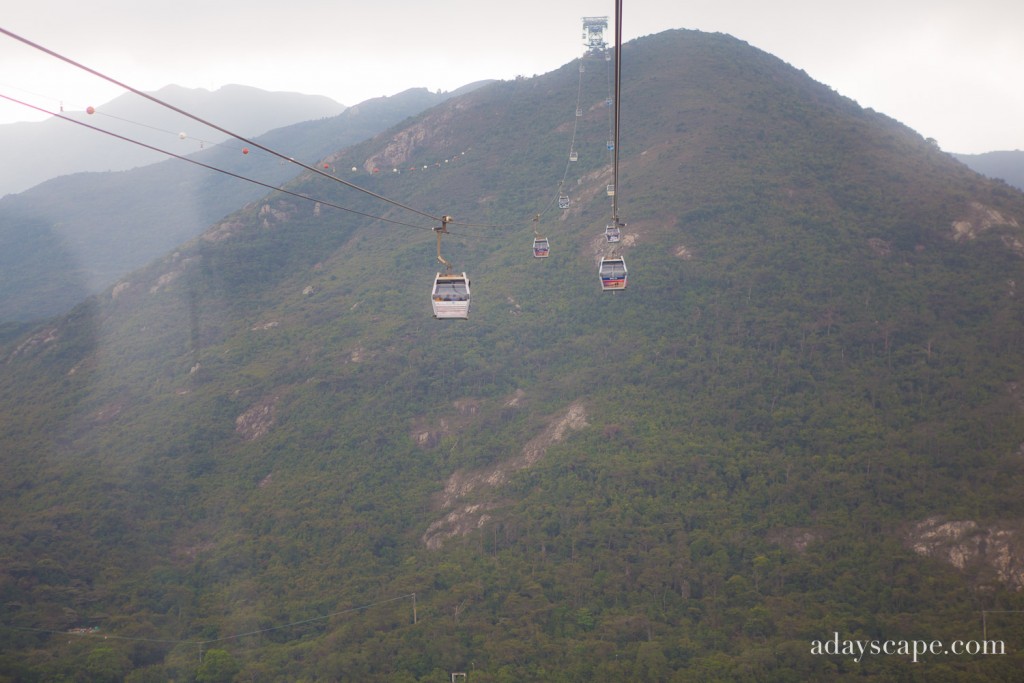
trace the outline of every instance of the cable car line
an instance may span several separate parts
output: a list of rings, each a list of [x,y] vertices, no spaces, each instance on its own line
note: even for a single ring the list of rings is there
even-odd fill
[[[282,160],[398,208],[441,223],[440,227],[426,228],[365,213],[265,183],[176,154],[44,109],[1,95],[7,99],[103,133],[190,163],[305,200],[377,220],[418,229],[431,229],[437,236],[437,260],[445,267],[445,273],[436,276],[432,293],[434,318],[468,318],[470,300],[469,279],[464,272],[459,275],[452,272],[452,265],[441,254],[442,235],[449,234],[448,224],[457,224],[466,227],[484,227],[499,228],[505,226],[455,222],[449,215],[437,216],[389,198],[289,156],[211,122],[67,57],[0,26],[0,33],[210,128]],[[612,184],[608,186],[608,194],[612,199],[612,224],[615,228],[624,227],[619,218],[617,197],[615,191],[619,178],[621,53],[622,37],[622,0],[616,0],[613,131],[609,146],[612,157]],[[567,158],[557,197],[559,208],[566,209],[569,205],[568,196],[563,189],[572,164],[578,157],[575,145],[581,115],[582,81],[585,70],[584,61],[581,56],[579,66],[576,114]],[[602,257],[599,270],[603,289],[624,289],[626,285],[626,271],[624,259],[615,256],[614,250],[609,258]],[[534,218],[534,257],[545,257],[548,253],[547,239],[542,237],[537,229],[541,213]]]
[[[437,222],[442,222],[443,217],[420,210],[367,189],[314,166],[305,163],[209,121],[70,58],[0,26],[0,33],[97,77],[107,81],[134,94],[220,132],[249,146],[263,151],[311,172],[334,181],[384,202],[419,215]],[[496,225],[480,223],[460,222],[448,217],[448,224],[466,227],[478,227],[499,228],[510,227],[515,224]],[[96,130],[145,146],[145,144],[123,136],[118,136],[102,129],[83,124]],[[7,98],[50,115],[54,113],[27,103]],[[178,158],[182,157],[166,150],[156,149],[156,151]],[[421,229],[433,229],[420,226],[409,226]],[[248,149],[243,149],[243,153],[247,153]],[[271,188],[280,191],[280,187]],[[367,215],[375,219],[380,217]],[[403,224],[398,221],[390,221],[399,224]],[[347,211],[344,207],[336,207]]]
[[[114,115],[97,108],[83,106],[80,110],[90,114],[94,114],[158,132],[174,136],[183,139],[200,142],[200,149],[204,149],[208,145],[212,146],[225,144],[191,135],[184,132],[176,132],[138,121]],[[64,113],[68,105],[64,100],[40,93],[32,91],[7,83],[0,82],[0,88],[8,90],[16,90],[32,96],[58,104],[59,112]],[[74,104],[71,106],[80,107],[80,105]]]
[[[622,8],[622,0],[616,0],[614,75],[614,119],[612,145],[612,183],[607,190],[612,199],[612,222],[606,227],[605,236],[608,242],[618,242],[621,238],[621,230],[625,225],[620,219],[618,211],[619,182],[620,121],[621,99]],[[609,256],[601,258],[599,266],[599,277],[603,291],[613,291],[625,289],[627,285],[627,270],[624,257],[615,255],[614,246]]]
[[[559,209],[569,209],[570,201],[568,194],[564,190],[569,171],[573,163],[578,160],[578,150],[576,150],[576,140],[578,132],[580,119],[582,115],[582,93],[583,75],[585,71],[583,57],[580,57],[579,63],[577,87],[577,95],[575,109],[576,114],[573,120],[573,131],[570,139],[569,152],[562,176],[558,184],[558,193],[550,199],[546,206],[538,214],[543,215],[547,213],[557,201]]]
[[[621,65],[622,31],[622,0],[616,0],[615,44],[614,67],[614,110],[613,161],[613,187],[618,191],[619,181],[619,161],[621,120],[620,116],[621,104]],[[618,206],[618,192],[612,195],[612,217],[615,224],[619,225]]]
[[[189,139],[198,141],[202,149],[207,145],[214,146],[219,144],[223,144],[197,137],[191,136],[184,132],[176,132],[172,131],[148,124],[120,117],[105,112],[100,109],[95,109],[95,113],[100,115],[126,123],[175,136],[181,139]]]
[[[583,114],[582,106],[583,76],[585,69],[583,56],[579,60],[577,84],[577,93],[573,123],[573,129],[569,146],[569,151],[562,176],[558,183],[558,192],[550,198],[548,202],[532,219],[534,236],[533,245],[533,253],[535,258],[545,258],[549,255],[550,245],[547,239],[539,233],[538,228],[541,216],[547,214],[556,203],[559,209],[564,210],[568,209],[571,203],[570,198],[564,188],[572,164],[578,161],[578,151],[576,147],[576,140],[579,128],[579,124]]]
[[[315,167],[311,166],[215,124],[129,85],[69,58],[0,26],[0,32],[27,45],[142,97],[256,148],[353,189],[395,206],[435,221],[442,221],[441,217],[419,210],[373,192]]]
[[[405,227],[423,230],[433,230],[433,228],[404,222],[370,214],[336,204],[332,202],[282,188],[224,169],[172,152],[157,147],[67,116],[17,99],[7,95],[0,93],[0,98],[19,104],[51,116],[136,145],[149,149],[197,166],[233,177],[271,190],[364,217]]]

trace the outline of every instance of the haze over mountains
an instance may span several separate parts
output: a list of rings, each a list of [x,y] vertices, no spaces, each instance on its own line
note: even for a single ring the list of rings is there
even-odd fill
[[[1002,150],[973,155],[959,154],[953,155],[976,171],[990,177],[1000,179],[1019,189],[1024,190],[1024,151],[1018,150]]]
[[[0,147],[8,158],[18,162],[0,165],[0,196],[25,190],[53,177],[85,171],[118,171],[163,161],[167,156],[140,146],[130,144],[56,118],[39,122],[0,125]],[[273,129],[299,122],[336,116],[346,107],[326,97],[282,92],[268,92],[242,85],[229,85],[213,91],[170,85],[150,94],[177,107],[246,137],[255,137]],[[92,103],[96,113],[90,115],[83,111],[65,112],[65,116],[179,154],[189,154],[227,139],[224,134],[131,93],[127,93],[107,103]]]
[[[1015,680],[1024,665],[1024,540],[1023,384],[1024,373],[1024,193],[973,171],[892,118],[863,108],[777,59],[727,35],[669,30],[623,47],[620,215],[627,224],[622,242],[609,246],[608,67],[600,58],[461,94],[322,158],[376,197],[307,172],[287,184],[300,197],[267,192],[60,317],[0,336],[0,675],[16,680],[277,680],[450,681],[452,672],[469,672],[470,682]],[[853,656],[813,653],[815,640],[980,642],[983,609],[988,641],[1004,643],[1003,654]],[[454,216],[442,253],[473,284],[469,321],[433,321],[428,291],[438,268],[434,216]],[[626,291],[600,292],[596,259],[615,250],[630,266]],[[551,239],[551,257],[535,260],[530,249],[535,229]]]

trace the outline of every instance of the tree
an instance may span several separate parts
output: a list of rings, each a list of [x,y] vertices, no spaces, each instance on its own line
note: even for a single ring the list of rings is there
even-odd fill
[[[224,650],[212,649],[206,652],[197,673],[196,679],[198,683],[229,683],[241,668],[239,664],[231,654]]]
[[[86,659],[85,671],[90,681],[115,683],[123,678],[124,674],[130,667],[130,662],[124,654],[109,647],[101,647],[90,652]]]

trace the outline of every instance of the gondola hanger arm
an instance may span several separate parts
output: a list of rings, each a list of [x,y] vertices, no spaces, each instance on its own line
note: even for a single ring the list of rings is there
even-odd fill
[[[441,254],[441,235],[448,233],[447,228],[447,224],[453,220],[451,216],[447,215],[443,215],[441,218],[441,227],[435,227],[434,230],[437,236],[437,256],[438,262],[444,265],[446,274],[452,272],[452,266]]]

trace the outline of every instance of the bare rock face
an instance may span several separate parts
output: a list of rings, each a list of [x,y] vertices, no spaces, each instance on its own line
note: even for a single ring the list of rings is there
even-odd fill
[[[1005,216],[995,209],[978,202],[972,202],[963,216],[951,224],[953,240],[958,242],[975,240],[980,234],[996,228],[1009,228],[1016,231],[1021,227],[1018,221],[1013,216]],[[1007,247],[1019,255],[1024,254],[1024,246],[1018,236],[1011,234],[1004,234],[1002,238]]]
[[[586,410],[581,403],[577,402],[569,406],[566,412],[553,418],[539,434],[524,445],[519,453],[497,464],[474,471],[457,471],[450,476],[438,502],[439,509],[449,511],[429,526],[422,539],[427,547],[433,549],[440,548],[445,539],[459,535],[464,535],[483,526],[491,517],[489,512],[499,505],[492,500],[481,500],[506,483],[514,472],[531,467],[541,459],[550,445],[563,440],[569,431],[576,431],[588,426]],[[471,503],[464,500],[470,497],[475,498]]]
[[[980,581],[984,583],[988,577],[1018,591],[1024,588],[1024,525],[1019,523],[1003,522],[982,526],[972,520],[946,521],[933,517],[919,522],[910,529],[906,539],[910,547],[918,554],[947,562],[962,571],[977,575]]]
[[[236,418],[236,432],[244,441],[253,441],[265,435],[275,423],[276,413],[276,408],[279,397],[275,396],[268,396],[261,399]]]

